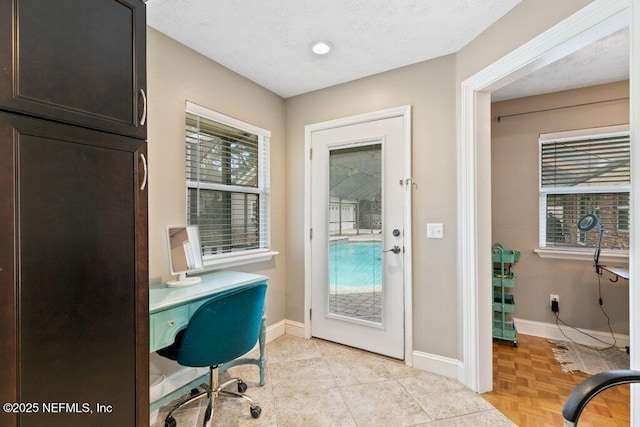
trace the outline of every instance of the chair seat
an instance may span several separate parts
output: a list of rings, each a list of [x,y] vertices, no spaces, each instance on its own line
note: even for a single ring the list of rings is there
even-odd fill
[[[234,378],[219,386],[218,375],[218,366],[238,358],[252,349],[258,340],[263,315],[266,292],[266,283],[259,283],[244,286],[216,294],[196,310],[186,327],[177,333],[174,343],[157,351],[159,355],[178,362],[181,366],[198,367],[208,366],[210,370],[210,380],[208,385],[203,385],[204,391],[196,391],[172,408],[165,419],[165,426],[169,427],[176,426],[172,415],[175,410],[184,405],[206,396],[209,402],[205,418],[205,425],[211,415],[213,400],[219,396],[230,396],[242,398],[250,404],[252,418],[260,417],[261,410],[252,399],[242,393],[248,388],[242,379]],[[236,383],[237,392],[222,389]]]

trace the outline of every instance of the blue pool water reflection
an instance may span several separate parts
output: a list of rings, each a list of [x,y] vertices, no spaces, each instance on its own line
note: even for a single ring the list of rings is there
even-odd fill
[[[380,241],[349,241],[345,239],[330,242],[329,249],[329,280],[332,291],[345,292],[380,291],[382,282],[382,246]]]

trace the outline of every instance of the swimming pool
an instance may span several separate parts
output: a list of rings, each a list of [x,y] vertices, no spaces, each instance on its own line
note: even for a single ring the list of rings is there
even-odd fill
[[[329,249],[329,281],[332,291],[348,292],[380,291],[382,282],[382,246],[380,241],[349,241],[345,239],[330,242]]]

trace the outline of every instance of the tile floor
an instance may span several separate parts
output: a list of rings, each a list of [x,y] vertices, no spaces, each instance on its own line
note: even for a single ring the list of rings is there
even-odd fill
[[[467,389],[458,381],[407,367],[400,362],[347,347],[315,339],[308,340],[285,335],[267,344],[267,374],[265,387],[258,386],[258,368],[250,365],[231,368],[228,374],[241,377],[249,386],[247,393],[263,408],[259,420],[250,417],[248,404],[239,399],[220,398],[215,401],[210,426],[293,426],[297,427],[308,426],[479,426],[490,425],[494,427],[515,425],[479,395]],[[203,400],[181,410],[175,416],[178,427],[193,427],[202,425],[207,402]],[[162,407],[154,427],[163,427],[166,410]]]

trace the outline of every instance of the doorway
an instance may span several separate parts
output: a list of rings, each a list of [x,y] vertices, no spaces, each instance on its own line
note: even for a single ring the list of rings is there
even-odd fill
[[[462,129],[460,141],[460,182],[459,207],[460,228],[459,241],[461,266],[460,271],[463,294],[463,343],[465,367],[464,382],[471,389],[478,392],[490,391],[492,387],[491,328],[491,307],[481,301],[490,301],[491,291],[490,253],[476,248],[489,248],[491,244],[490,180],[491,176],[490,155],[490,93],[495,90],[611,32],[622,25],[621,17],[629,11],[629,1],[612,2],[597,0],[580,11],[462,83]],[[631,299],[630,324],[635,320],[634,284],[633,277],[630,286]],[[638,95],[636,88],[630,95],[632,107]],[[632,50],[637,50],[637,32],[631,42]],[[632,112],[631,127],[637,122],[637,113]],[[638,66],[632,59],[631,76]],[[632,223],[633,234],[637,234],[636,219]],[[639,18],[635,10],[631,26]],[[632,177],[632,194],[637,183]],[[632,347],[635,333],[632,331]]]
[[[411,199],[408,169],[410,154],[410,139],[408,133],[409,107],[376,113],[307,126],[307,141],[309,156],[307,167],[308,191],[305,199],[309,229],[306,265],[309,335],[392,357],[406,360],[406,326],[409,322],[406,301],[410,299],[408,265],[410,261],[410,223],[406,201]]]

